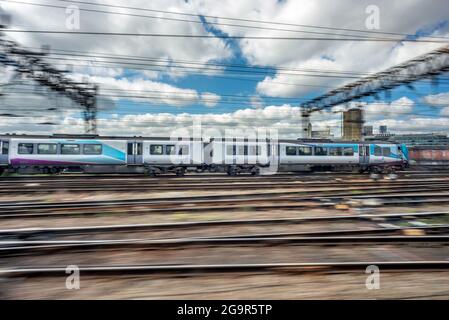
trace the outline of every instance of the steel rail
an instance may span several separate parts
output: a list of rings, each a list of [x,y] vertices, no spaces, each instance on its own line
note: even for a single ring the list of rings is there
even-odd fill
[[[127,224],[101,225],[77,227],[58,227],[48,228],[40,227],[28,228],[0,229],[0,236],[9,235],[42,234],[64,234],[77,233],[100,232],[122,231],[135,230],[148,230],[190,228],[195,227],[220,226],[237,225],[241,224],[245,225],[268,224],[297,224],[307,222],[337,221],[358,220],[385,219],[390,219],[424,217],[438,216],[445,215],[449,215],[449,211],[435,211],[431,212],[403,213],[369,214],[347,215],[317,216],[313,216],[293,218],[250,219],[213,220],[201,221],[142,224]]]
[[[447,246],[449,243],[449,235],[433,235],[431,236],[336,236],[268,237],[255,238],[250,237],[232,238],[182,238],[160,239],[151,240],[141,239],[105,240],[86,240],[82,241],[72,240],[62,242],[58,241],[46,241],[26,243],[20,246],[21,242],[6,242],[4,243],[17,244],[17,246],[10,246],[0,247],[0,253],[3,257],[13,254],[28,254],[40,255],[44,251],[48,251],[52,253],[59,251],[66,253],[70,250],[82,250],[119,249],[125,249],[134,248],[146,250],[160,248],[180,248],[204,246],[210,247],[237,246],[264,246],[287,245],[296,246],[329,245],[336,246],[347,245],[351,246],[363,244],[374,244],[378,245],[387,244],[405,245],[408,246],[413,243],[426,244],[438,244]]]
[[[377,200],[376,204],[365,204],[369,207],[376,206],[395,206],[427,204],[436,204],[449,203],[449,194],[432,194],[422,195],[414,194],[382,196],[378,194],[366,197],[352,195],[311,197],[303,198],[275,198],[271,199],[265,198],[242,199],[230,200],[198,201],[180,202],[183,204],[195,204],[198,206],[178,206],[176,202],[167,201],[163,203],[156,203],[149,201],[137,201],[133,203],[128,202],[124,203],[111,203],[111,201],[100,202],[93,205],[87,204],[80,206],[73,204],[61,206],[57,204],[49,204],[49,206],[40,206],[34,207],[31,203],[18,210],[9,210],[6,212],[0,212],[0,219],[30,218],[41,217],[56,217],[80,215],[116,214],[117,210],[107,211],[103,210],[108,208],[125,210],[131,214],[157,214],[179,212],[204,213],[214,211],[231,211],[251,209],[257,211],[263,210],[284,209],[302,209],[333,207],[339,204],[349,203],[353,201],[365,201],[369,199]],[[64,212],[54,211],[40,212],[47,209],[60,210],[69,210]],[[99,207],[103,211],[87,211],[87,209],[94,209]],[[270,202],[264,205],[263,202]],[[136,206],[141,207],[136,210]],[[364,205],[360,202],[358,205]]]
[[[276,183],[270,182],[255,182],[251,183],[247,182],[223,184],[219,183],[197,183],[193,184],[189,183],[163,184],[152,184],[144,183],[136,185],[135,183],[119,182],[114,181],[115,184],[99,184],[91,185],[84,183],[75,183],[47,185],[40,183],[29,186],[26,185],[14,186],[9,185],[5,186],[0,186],[0,193],[8,194],[17,192],[22,194],[27,193],[37,193],[60,192],[62,189],[67,192],[112,191],[167,191],[190,190],[230,190],[255,188],[258,189],[288,189],[317,188],[322,187],[327,188],[331,187],[335,188],[335,185],[341,185],[342,181],[317,183],[291,182]],[[362,190],[371,187],[394,188],[392,187],[410,188],[420,186],[424,187],[429,186],[433,187],[440,186],[445,187],[449,186],[449,179],[445,180],[436,180],[422,181],[417,184],[412,184],[411,182],[397,181],[381,181],[345,182],[345,187],[362,187]]]
[[[403,195],[399,197],[416,197],[433,189],[442,190],[447,190],[438,185],[434,188],[424,185],[419,185],[427,189],[405,190],[377,190],[377,186],[363,189],[353,189],[343,188],[323,190],[311,190],[284,192],[272,192],[262,193],[236,194],[195,196],[182,196],[175,199],[166,197],[107,200],[79,201],[72,201],[53,203],[41,203],[21,201],[17,203],[5,203],[0,205],[0,210],[3,209],[9,210],[14,209],[41,209],[56,208],[60,209],[78,207],[116,206],[133,205],[158,204],[163,204],[196,203],[200,204],[210,202],[211,200],[215,203],[219,202],[256,201],[277,201],[290,200],[313,201],[319,199],[342,199],[343,197],[358,198],[372,198],[373,196],[385,194],[382,198],[398,197],[396,193],[416,192]],[[434,194],[425,195],[432,197],[445,196],[449,196],[449,192]],[[331,193],[327,195],[309,196],[311,192],[318,193]],[[366,191],[365,194],[354,194],[349,191]],[[308,195],[305,197],[294,197],[303,194]],[[341,193],[331,194],[337,191],[345,191]],[[417,186],[412,187],[417,189]],[[274,198],[268,198],[269,196]]]
[[[280,272],[285,271],[290,272],[294,271],[303,272],[342,271],[346,271],[365,270],[367,266],[374,265],[378,267],[382,270],[403,270],[407,271],[416,270],[447,270],[449,267],[449,261],[441,260],[420,260],[416,261],[366,261],[344,262],[312,262],[290,263],[230,264],[188,264],[166,265],[119,265],[79,266],[80,273],[85,274],[107,274],[166,273],[191,273],[195,274],[200,273],[241,272],[276,271]],[[66,275],[67,266],[37,267],[39,266],[27,266],[23,267],[4,268],[0,269],[0,275],[5,276],[62,276]]]

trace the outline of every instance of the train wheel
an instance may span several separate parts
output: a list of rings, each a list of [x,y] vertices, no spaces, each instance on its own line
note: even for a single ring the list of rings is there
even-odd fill
[[[179,178],[180,177],[185,175],[185,168],[181,168],[176,170],[176,174]]]
[[[231,176],[235,176],[237,175],[237,171],[235,167],[230,167],[229,169],[228,167],[227,174]]]
[[[59,168],[51,167],[50,169],[50,173],[53,174],[58,174],[60,172]]]
[[[256,176],[256,175],[260,175],[260,168],[258,167],[254,167],[253,169],[252,167],[251,174],[251,175]]]

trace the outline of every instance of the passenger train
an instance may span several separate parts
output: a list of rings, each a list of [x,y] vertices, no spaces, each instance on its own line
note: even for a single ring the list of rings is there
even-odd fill
[[[325,140],[283,140],[219,139],[181,139],[137,137],[107,137],[83,135],[58,135],[46,136],[24,135],[2,135],[0,139],[0,171],[27,173],[57,173],[65,171],[79,171],[88,173],[103,172],[142,172],[153,176],[162,173],[174,173],[181,177],[186,171],[207,172],[221,172],[233,175],[244,173],[254,174],[284,172],[319,171],[328,171],[391,172],[406,167],[408,163],[408,152],[406,146],[382,142],[348,142]]]

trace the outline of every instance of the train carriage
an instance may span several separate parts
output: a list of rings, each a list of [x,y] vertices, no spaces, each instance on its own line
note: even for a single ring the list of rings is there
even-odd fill
[[[280,141],[280,163],[281,171],[327,170],[353,170],[379,172],[383,170],[387,167],[390,169],[397,169],[405,165],[407,161],[406,154],[402,151],[406,150],[405,146],[393,144],[358,142],[313,142],[309,140]]]
[[[280,141],[280,162],[281,170],[286,171],[306,171],[322,169],[351,169],[359,166],[358,145],[353,143],[316,143],[297,141]]]
[[[99,165],[108,166],[119,166],[126,165],[127,161],[126,152],[126,142],[119,140],[97,139],[83,139],[32,137],[11,137],[8,141],[8,162],[9,166],[16,170],[23,169],[34,169],[44,173],[55,173],[60,171],[65,168],[74,168]],[[2,145],[7,141],[2,139]]]
[[[231,175],[235,175],[241,173],[259,174],[261,170],[266,168],[276,161],[276,143],[266,139],[261,140],[253,139],[222,139],[212,139],[209,143],[205,144],[205,154],[206,164],[213,172],[225,172]]]
[[[150,175],[155,175],[159,173],[173,172],[180,176],[184,175],[187,170],[201,171],[205,169],[204,164],[204,145],[202,139],[194,139],[192,138],[175,140],[167,138],[156,138],[152,139],[148,138],[144,138],[143,143],[143,164]]]
[[[225,172],[231,175],[242,173],[258,174],[262,172],[272,173],[329,170],[371,172],[390,172],[408,165],[408,151],[404,145],[381,142],[357,142],[309,140],[231,139],[211,139],[207,141],[192,138],[180,139],[145,137],[113,137],[58,135],[48,136],[6,135],[0,137],[0,170],[7,169],[11,172],[28,172],[55,173],[65,170],[78,170],[84,172],[145,172],[151,175],[170,172],[181,176],[187,171],[196,171]]]

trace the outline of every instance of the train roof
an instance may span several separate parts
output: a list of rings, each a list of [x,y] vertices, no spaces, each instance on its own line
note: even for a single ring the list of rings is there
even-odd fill
[[[23,134],[2,134],[0,137],[4,139],[7,138],[15,138],[38,139],[91,139],[114,140],[170,140],[170,137],[156,137],[134,136],[105,136],[90,134],[63,134],[43,135],[39,135],[31,134],[33,135]],[[179,137],[178,140],[188,140],[192,141],[197,140],[202,141],[202,138],[197,138],[187,137],[185,138]]]
[[[278,140],[281,142],[292,143],[331,143],[352,144],[397,144],[392,142],[384,141],[353,141],[347,140],[327,139],[295,139],[297,140],[289,139],[282,139]]]
[[[92,139],[115,140],[170,140],[170,137],[159,137],[137,136],[105,136],[90,134],[61,134],[45,135],[11,134],[5,133],[7,134],[0,134],[0,137],[4,139],[15,138],[38,139]],[[343,140],[321,139],[303,139],[280,139],[277,141],[284,143],[333,143],[356,144],[396,144],[392,142],[380,141],[351,141]],[[264,140],[268,141],[271,139],[262,139],[234,138],[210,138],[211,141],[264,141]],[[203,141],[203,138],[197,138],[187,137],[185,138],[179,137],[178,140]]]

